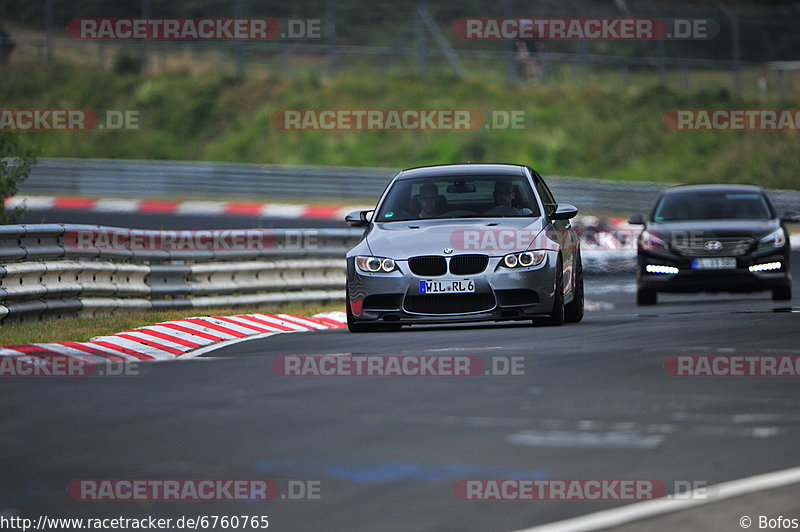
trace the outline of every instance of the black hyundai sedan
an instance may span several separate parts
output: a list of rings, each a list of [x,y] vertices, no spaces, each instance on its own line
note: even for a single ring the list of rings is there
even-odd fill
[[[646,221],[641,215],[631,216],[629,224],[645,226],[638,239],[637,305],[656,305],[658,292],[747,292],[771,289],[773,300],[791,300],[790,249],[789,234],[783,223],[796,220],[797,214],[789,211],[779,216],[773,203],[761,187],[747,185],[693,185],[670,188],[660,193]]]

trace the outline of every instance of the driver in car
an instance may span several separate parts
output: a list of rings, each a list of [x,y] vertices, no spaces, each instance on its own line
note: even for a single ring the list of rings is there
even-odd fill
[[[419,202],[421,209],[419,214],[419,218],[435,218],[438,213],[436,212],[439,200],[438,186],[433,183],[426,183],[420,187]]]
[[[532,214],[532,210],[528,208],[517,208],[512,205],[514,198],[514,188],[510,181],[496,181],[493,196],[496,205],[484,214],[488,216],[504,216],[513,215],[526,216]]]

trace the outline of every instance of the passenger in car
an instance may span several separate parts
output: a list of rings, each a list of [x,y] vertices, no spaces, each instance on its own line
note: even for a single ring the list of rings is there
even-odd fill
[[[509,181],[495,181],[495,187],[493,195],[494,199],[496,205],[484,214],[488,216],[498,216],[519,215],[526,216],[532,214],[532,210],[528,208],[517,208],[513,206],[515,195],[514,187]]]

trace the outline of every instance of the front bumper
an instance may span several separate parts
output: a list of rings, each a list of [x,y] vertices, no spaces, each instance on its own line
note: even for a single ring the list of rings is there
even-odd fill
[[[668,250],[654,250],[648,251],[640,250],[638,254],[638,266],[637,285],[640,290],[652,290],[662,292],[751,292],[785,287],[791,284],[788,249],[780,250],[757,250],[751,253],[736,257],[736,268],[727,270],[700,270],[692,267],[693,259]],[[646,273],[646,265],[670,266],[678,269],[679,273]],[[781,263],[781,269],[757,272],[750,271],[750,266],[765,264],[776,262]]]
[[[547,252],[545,260],[539,266],[509,269],[499,265],[503,257],[490,257],[488,265],[482,273],[473,275],[418,276],[411,272],[407,261],[397,261],[398,271],[388,273],[364,273],[355,267],[353,257],[348,258],[348,291],[349,303],[354,319],[359,322],[408,324],[415,323],[448,323],[486,321],[519,320],[548,315],[552,312],[554,297],[557,252]],[[472,280],[475,284],[475,292],[466,294],[420,294],[420,280]]]

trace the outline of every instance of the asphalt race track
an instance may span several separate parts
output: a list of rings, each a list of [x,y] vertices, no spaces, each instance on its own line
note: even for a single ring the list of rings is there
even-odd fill
[[[547,479],[659,479],[671,490],[674,481],[720,482],[795,466],[800,427],[800,395],[794,378],[682,378],[669,376],[661,365],[667,356],[685,354],[798,354],[800,306],[771,301],[767,293],[744,295],[662,295],[658,307],[636,308],[631,277],[595,277],[587,281],[587,296],[592,309],[581,324],[537,329],[524,324],[412,328],[398,332],[354,335],[342,330],[282,335],[236,344],[211,353],[210,359],[156,364],[141,376],[93,378],[16,378],[6,381],[0,432],[0,499],[20,517],[105,517],[231,515],[269,515],[270,530],[515,530],[612,507],[625,502],[526,501],[482,502],[457,500],[451,490],[459,479],[524,478]],[[321,481],[320,499],[216,502],[99,502],[70,500],[64,492],[69,480],[86,478],[211,479],[267,478]],[[525,375],[461,377],[280,377],[270,370],[270,361],[277,355],[326,353],[467,355],[524,357]],[[734,521],[697,526],[708,531],[740,529]],[[794,253],[794,277],[799,275],[800,256]]]

